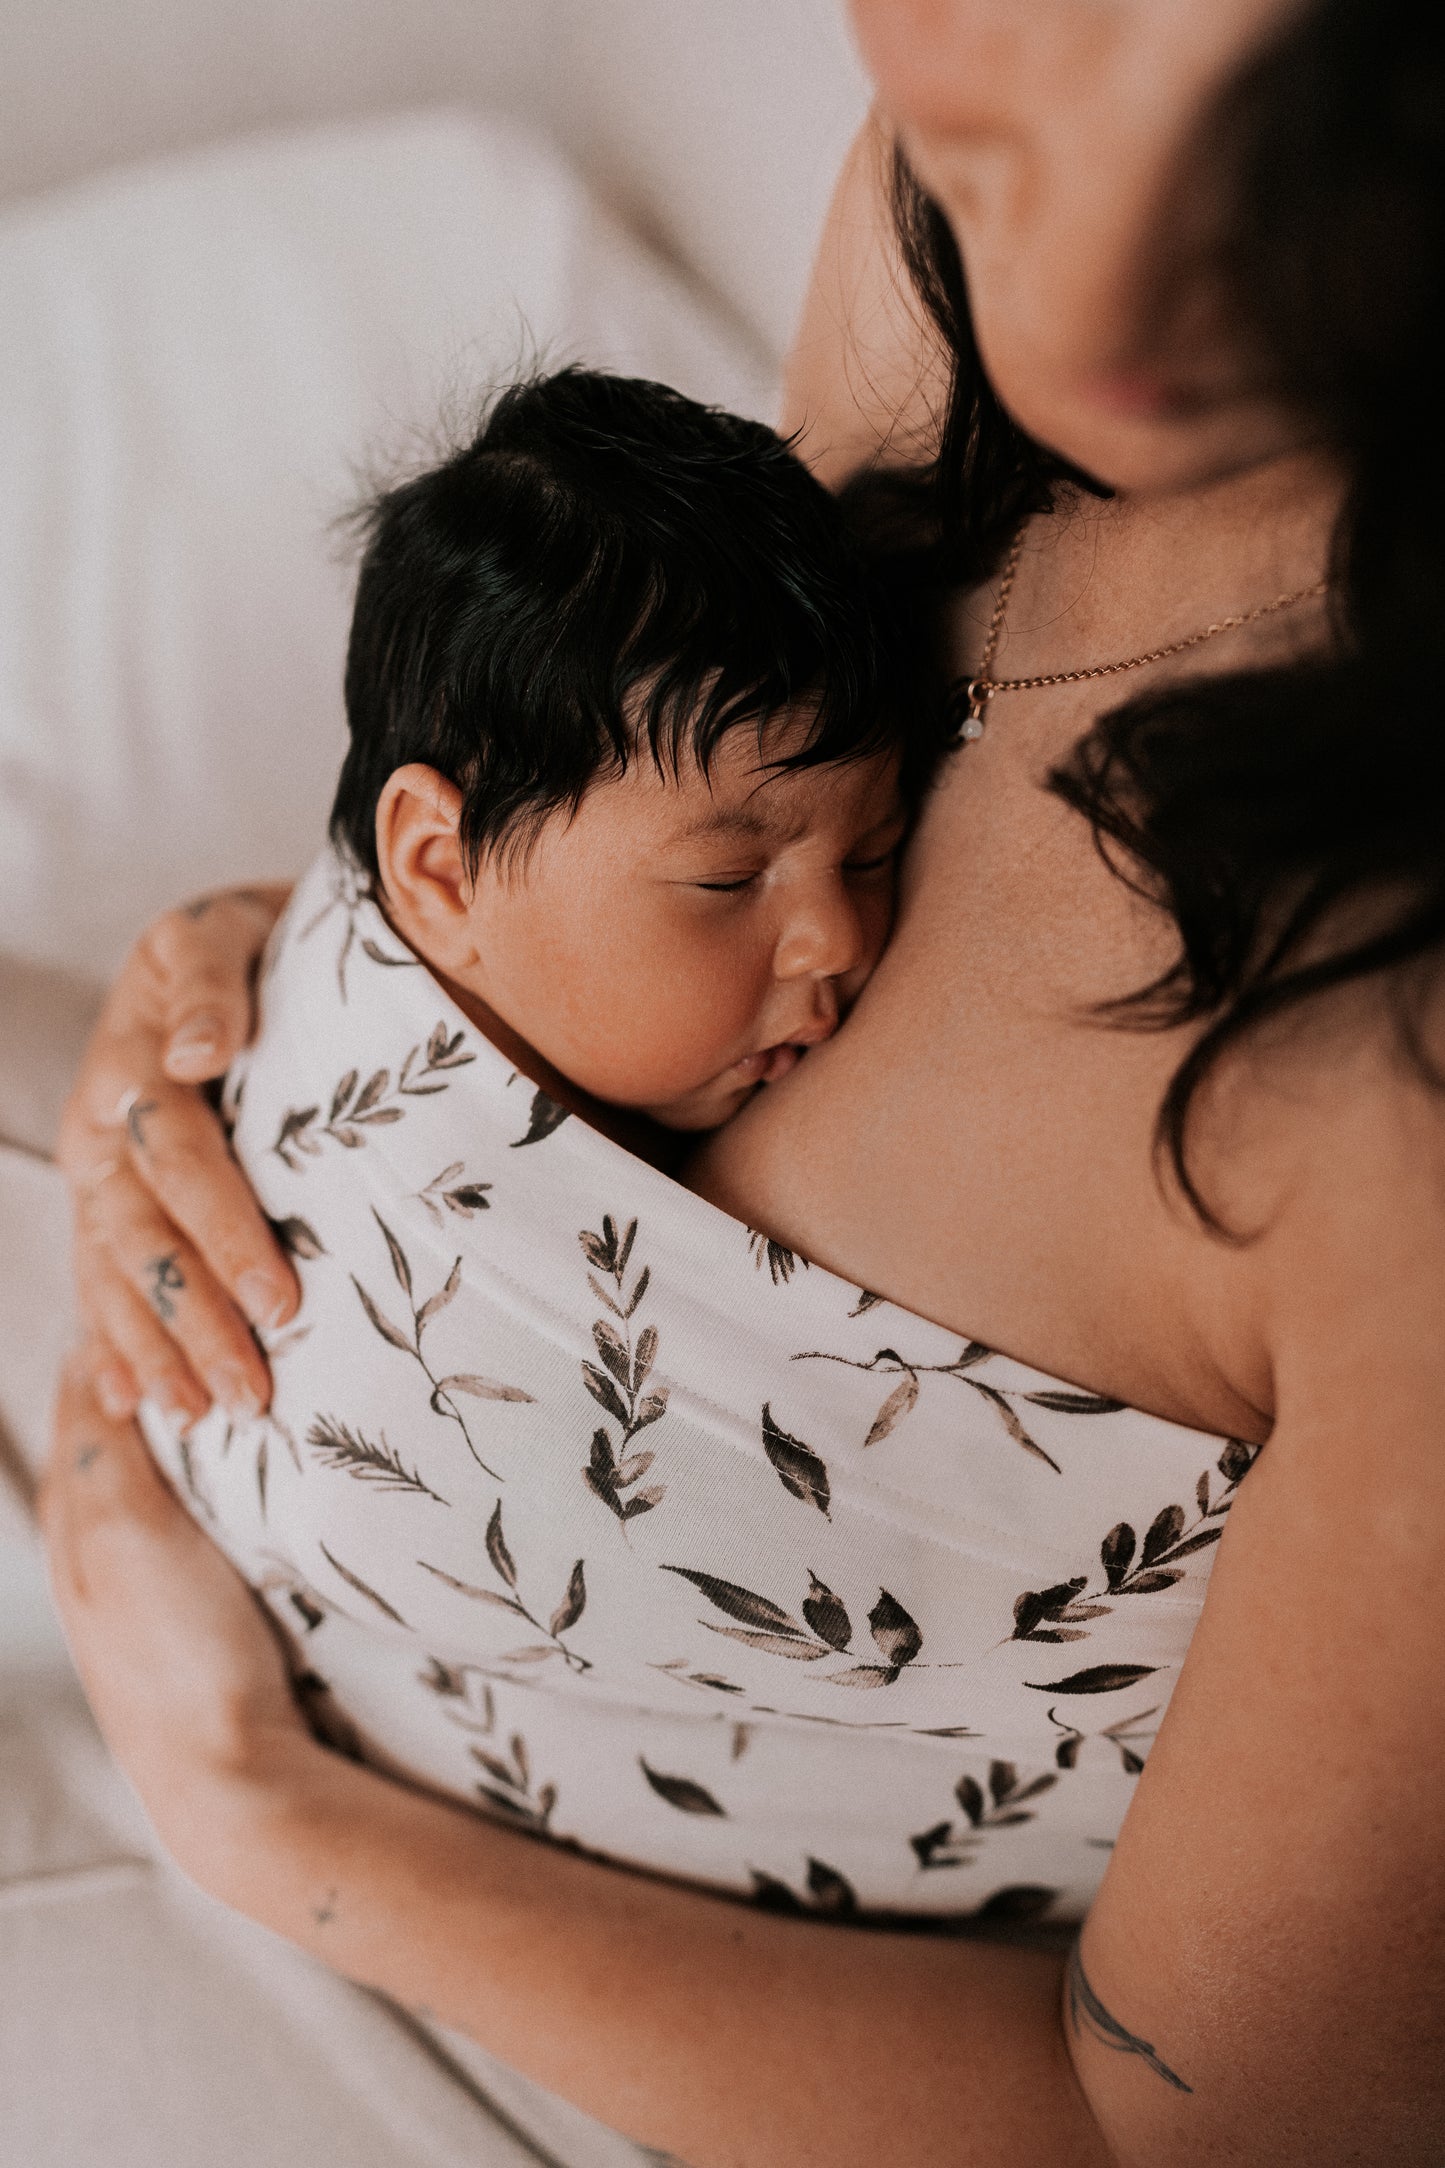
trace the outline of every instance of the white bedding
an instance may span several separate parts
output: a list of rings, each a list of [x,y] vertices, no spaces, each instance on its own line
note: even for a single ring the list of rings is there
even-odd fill
[[[50,962],[108,971],[146,917],[186,892],[227,879],[293,873],[313,851],[342,746],[340,674],[351,578],[327,529],[354,490],[358,464],[428,439],[445,399],[464,410],[477,389],[537,353],[655,374],[701,396],[764,414],[774,398],[769,366],[746,334],[601,210],[554,150],[510,123],[439,111],[255,139],[152,165],[9,211],[0,222],[0,946]]]

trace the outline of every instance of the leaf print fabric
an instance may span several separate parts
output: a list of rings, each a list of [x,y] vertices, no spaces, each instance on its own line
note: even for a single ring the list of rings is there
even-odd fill
[[[273,1409],[250,1425],[212,1415],[181,1439],[150,1412],[147,1431],[178,1492],[267,1602],[291,1651],[301,1705],[328,1743],[539,1835],[779,1909],[842,1922],[1073,1921],[1087,1909],[1169,1699],[1252,1448],[1179,1428],[1052,1378],[904,1312],[713,1209],[592,1130],[518,1075],[399,942],[352,869],[327,853],[300,887],[266,960],[260,1037],[225,1086],[234,1147],[304,1285],[300,1317],[267,1343],[277,1381]]]

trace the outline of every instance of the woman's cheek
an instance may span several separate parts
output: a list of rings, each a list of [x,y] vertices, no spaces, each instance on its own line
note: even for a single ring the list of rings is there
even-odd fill
[[[849,974],[848,994],[851,998],[871,974],[881,957],[891,935],[896,906],[896,879],[892,877],[868,886],[857,899],[857,908],[862,940],[862,955],[856,971]]]

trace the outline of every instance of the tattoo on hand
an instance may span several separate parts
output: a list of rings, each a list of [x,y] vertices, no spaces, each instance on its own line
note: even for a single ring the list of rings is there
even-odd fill
[[[74,1461],[75,1470],[81,1474],[87,1474],[90,1469],[101,1456],[104,1449],[98,1444],[90,1443],[82,1446],[77,1450]]]
[[[174,1321],[176,1311],[173,1297],[184,1290],[186,1282],[178,1263],[178,1253],[171,1252],[149,1262],[144,1269],[148,1298],[159,1319],[167,1325]]]
[[[1082,1962],[1080,1941],[1075,1941],[1070,1955],[1067,1974],[1067,2010],[1070,2026],[1076,2035],[1087,2035],[1115,2051],[1139,2057],[1170,2086],[1184,2093],[1192,2093],[1193,2089],[1158,2056],[1151,2044],[1131,2032],[1108,2011],[1087,1979]]]
[[[137,1100],[128,1109],[125,1116],[127,1133],[132,1143],[140,1150],[146,1147],[145,1119],[158,1109],[159,1102],[152,1100]]]

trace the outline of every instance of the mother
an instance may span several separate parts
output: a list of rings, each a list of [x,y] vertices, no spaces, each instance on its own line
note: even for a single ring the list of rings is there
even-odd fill
[[[881,107],[845,171],[791,371],[787,414],[830,479],[878,452],[923,468],[936,542],[963,594],[952,625],[959,671],[979,672],[1013,537],[1022,536],[989,675],[1040,682],[995,693],[912,842],[896,939],[845,1030],[711,1142],[690,1177],[707,1196],[852,1280],[1103,1396],[1266,1447],[1237,1498],[1190,1654],[1075,1959],[778,1920],[546,1851],[328,1756],[301,1730],[247,1598],[151,1477],[123,1417],[142,1384],[181,1407],[264,1395],[263,1366],[230,1301],[259,1321],[286,1312],[293,1290],[191,1081],[217,1073],[248,1027],[247,972],[273,901],[235,896],[153,928],[118,984],[67,1120],[93,1378],[68,1388],[47,1512],[62,1604],[101,1719],[176,1854],[200,1882],[344,1970],[433,2010],[594,2113],[698,2164],[1409,2162],[1445,2155],[1445,1516],[1441,1033],[1440,436],[1434,375],[1444,294],[1445,46],[1413,8],[1364,0],[854,0]],[[186,1284],[170,1341],[137,1292],[146,1259],[178,1250]]]

